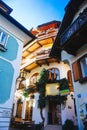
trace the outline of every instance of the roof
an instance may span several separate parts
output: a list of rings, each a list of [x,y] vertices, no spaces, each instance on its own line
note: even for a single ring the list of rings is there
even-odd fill
[[[79,9],[79,6],[86,0],[70,0],[70,1],[65,8],[65,14],[63,18],[62,22],[59,28],[59,30],[57,34],[57,36],[52,47],[50,54],[51,57],[56,56],[58,56],[61,60],[61,54],[60,53],[61,49],[60,42],[60,36],[66,29],[71,23],[76,13]]]
[[[9,14],[11,13],[13,9],[11,8],[1,0],[0,1],[0,8],[1,8]]]
[[[51,21],[37,26],[37,28],[35,29],[32,28],[31,30],[32,34],[36,35],[41,32],[43,33],[40,35],[44,35],[42,34],[44,33],[48,30],[52,31],[55,27],[55,29],[59,28],[61,22],[59,21],[53,20],[55,21]]]
[[[55,21],[51,21],[40,25],[38,25],[37,29],[42,30],[46,30],[50,28],[55,28],[53,27],[58,28],[61,22],[59,21],[53,20]]]
[[[74,17],[74,16],[79,9],[79,6],[86,0],[70,0],[70,1],[65,8],[65,14],[62,21],[58,34],[59,35],[64,32],[64,31],[71,23]]]
[[[7,13],[5,12],[1,9],[0,10],[0,14],[13,24],[18,28],[21,30],[30,37],[33,39],[30,41],[28,42],[30,42],[36,38],[35,36],[22,25],[12,17]]]

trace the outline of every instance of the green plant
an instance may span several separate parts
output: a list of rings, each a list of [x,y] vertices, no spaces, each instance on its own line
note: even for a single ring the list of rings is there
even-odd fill
[[[75,126],[74,127],[74,122],[71,120],[68,119],[64,122],[66,123],[62,126],[62,130],[74,130]]]
[[[60,88],[59,86],[59,91],[67,89],[69,89],[69,87],[70,87],[67,79],[66,78],[62,78],[64,79],[59,80],[59,84]]]
[[[46,104],[46,100],[49,98],[53,98],[54,100],[54,97],[53,96],[47,97],[45,97],[46,89],[45,87],[47,82],[48,82],[48,71],[44,68],[43,68],[40,73],[39,76],[39,78],[37,82],[35,83],[37,87],[37,91],[38,91],[40,95],[39,94],[38,106],[40,109],[40,114],[43,121],[43,124],[45,119],[43,116],[43,112],[42,114],[43,111],[43,107],[44,108]],[[59,91],[67,89],[69,89],[69,86],[68,81],[65,77],[64,79],[62,79],[58,81],[56,82],[58,82],[60,87],[59,86]],[[57,95],[57,99],[56,97],[57,102],[59,102],[61,104],[65,104],[65,102],[67,99],[67,97],[65,96]]]
[[[48,95],[48,97],[47,95],[45,99],[49,101],[55,101],[57,103],[61,104],[65,104],[65,101],[68,99],[66,98],[68,97],[59,95],[51,96],[53,95]]]
[[[23,94],[23,95],[26,99],[29,95],[31,93],[35,92],[35,88],[31,86],[27,87],[29,88],[24,89]]]

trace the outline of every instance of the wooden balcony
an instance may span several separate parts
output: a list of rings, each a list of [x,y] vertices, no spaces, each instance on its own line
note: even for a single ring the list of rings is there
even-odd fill
[[[35,62],[39,60],[48,59],[49,58],[50,50],[51,49],[47,50],[43,50],[39,52],[36,52],[33,56],[32,58],[26,58],[23,60],[22,61],[22,66],[21,64],[22,68],[25,64],[33,64],[31,63]]]
[[[50,50],[45,50],[47,51],[43,51],[45,52],[41,54],[37,54],[36,56],[36,60],[46,59],[49,58]]]
[[[23,64],[22,64],[20,69],[22,69],[20,70],[24,69],[29,72],[33,69],[39,66],[42,66],[44,64],[48,65],[53,62],[58,62],[57,59],[53,58],[51,58],[49,57],[50,51],[51,50],[46,50],[45,52],[40,54],[38,53],[34,56],[35,57],[31,59],[27,59],[23,60]]]
[[[47,31],[37,35],[38,42],[39,41],[45,39],[51,38],[56,36],[56,35],[58,31],[58,29],[54,29],[52,30],[51,29],[47,30]]]
[[[60,39],[60,44],[62,48],[71,54],[75,54],[77,50],[81,48],[84,44],[87,44],[87,8],[85,8],[83,12],[79,14],[79,17],[69,26],[61,36]]]

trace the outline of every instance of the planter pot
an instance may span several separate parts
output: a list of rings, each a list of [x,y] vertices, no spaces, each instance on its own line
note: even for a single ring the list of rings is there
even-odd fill
[[[63,90],[59,91],[59,94],[62,96],[66,95],[70,93],[70,90],[68,89]]]

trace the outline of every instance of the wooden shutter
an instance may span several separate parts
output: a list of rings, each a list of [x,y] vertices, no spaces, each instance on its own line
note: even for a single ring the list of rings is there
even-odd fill
[[[72,76],[71,71],[70,69],[67,73],[68,80],[70,88],[69,88],[72,93],[74,91],[72,81]]]
[[[56,68],[54,68],[54,79],[56,79]]]
[[[51,70],[49,70],[49,74],[48,79],[51,80],[52,80],[52,75]]]
[[[81,77],[81,70],[79,61],[75,61],[72,65],[72,67],[74,79],[75,82],[79,80]]]

